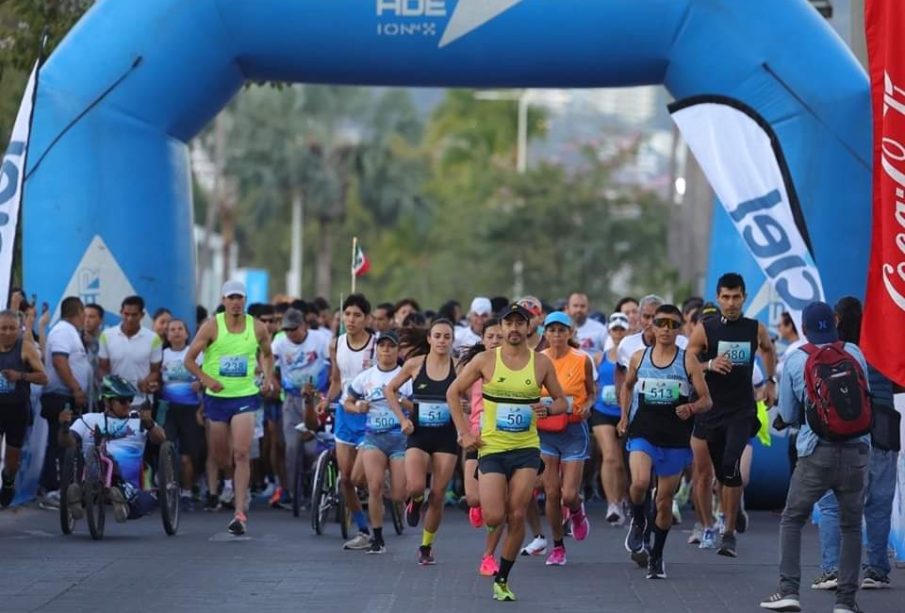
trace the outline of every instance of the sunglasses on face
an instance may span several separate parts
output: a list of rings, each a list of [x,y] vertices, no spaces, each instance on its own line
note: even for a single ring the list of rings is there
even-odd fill
[[[674,319],[670,318],[658,318],[653,320],[653,325],[658,328],[664,328],[672,330],[678,330],[682,325],[682,323]]]
[[[132,404],[133,398],[134,397],[118,397],[112,399],[114,403],[127,406]]]

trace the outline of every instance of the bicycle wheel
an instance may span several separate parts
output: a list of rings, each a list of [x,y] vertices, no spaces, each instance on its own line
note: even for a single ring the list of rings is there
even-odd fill
[[[62,467],[60,483],[60,523],[62,532],[65,536],[71,534],[74,528],[76,520],[72,516],[70,509],[70,501],[67,497],[68,488],[73,483],[78,483],[82,476],[83,464],[81,453],[79,447],[68,447],[65,452]]]
[[[297,448],[295,462],[295,476],[292,493],[292,512],[294,517],[299,517],[305,490],[306,472],[307,464],[305,456],[305,451],[304,444],[300,440]]]
[[[313,481],[311,497],[311,504],[312,508],[311,512],[312,528],[317,535],[322,535],[324,530],[324,526],[330,510],[332,506],[332,492],[328,491],[326,480],[329,468],[329,460],[330,450],[325,450],[319,456],[316,463],[315,474]]]
[[[99,540],[103,537],[105,521],[105,467],[101,460],[99,451],[94,447],[89,453],[85,461],[85,478],[82,485],[85,510],[89,531],[93,539]]]
[[[176,449],[172,442],[166,441],[160,447],[158,455],[158,497],[164,529],[167,535],[175,535],[178,530],[180,505],[178,475],[178,459]]]

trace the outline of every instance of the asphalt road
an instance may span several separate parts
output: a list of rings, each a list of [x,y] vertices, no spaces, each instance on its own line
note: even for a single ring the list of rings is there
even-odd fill
[[[739,538],[739,559],[729,559],[686,545],[691,519],[672,531],[666,546],[667,581],[648,581],[623,550],[624,531],[604,525],[601,506],[591,507],[592,527],[589,539],[580,543],[567,540],[568,566],[546,568],[542,558],[519,558],[509,582],[519,599],[515,604],[491,601],[490,579],[476,574],[485,532],[471,528],[463,511],[449,508],[435,545],[436,567],[419,567],[414,560],[421,533],[413,528],[398,537],[387,524],[387,553],[379,557],[341,549],[338,525],[331,525],[324,536],[313,535],[307,515],[294,519],[289,512],[254,506],[250,514],[249,536],[237,539],[224,532],[230,518],[227,513],[183,513],[179,534],[167,538],[157,515],[120,525],[113,523],[111,512],[104,540],[92,541],[82,520],[72,536],[61,536],[56,513],[32,507],[0,511],[0,608],[1,612],[158,611],[264,612],[275,611],[483,611],[499,608],[522,611],[714,612],[759,610],[758,601],[775,590],[777,582],[778,516],[764,512],[752,513],[750,530]],[[859,592],[859,602],[866,611],[888,613],[905,611],[905,571],[893,569],[893,590]],[[817,531],[811,526],[805,531],[803,577],[807,582],[817,574]],[[807,585],[801,592],[804,611],[832,611],[833,593],[811,591]]]

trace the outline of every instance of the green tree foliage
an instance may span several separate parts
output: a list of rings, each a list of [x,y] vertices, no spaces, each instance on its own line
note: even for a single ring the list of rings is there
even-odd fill
[[[47,42],[44,51],[47,57],[83,14],[93,4],[95,0],[0,0],[0,137],[5,144],[8,140],[28,75],[38,57],[43,33],[47,35]]]

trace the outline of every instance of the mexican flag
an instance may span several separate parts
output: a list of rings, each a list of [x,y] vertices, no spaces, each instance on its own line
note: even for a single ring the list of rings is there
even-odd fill
[[[360,245],[356,245],[356,247],[352,264],[352,274],[356,277],[360,277],[367,273],[370,268],[370,262],[364,253]]]

